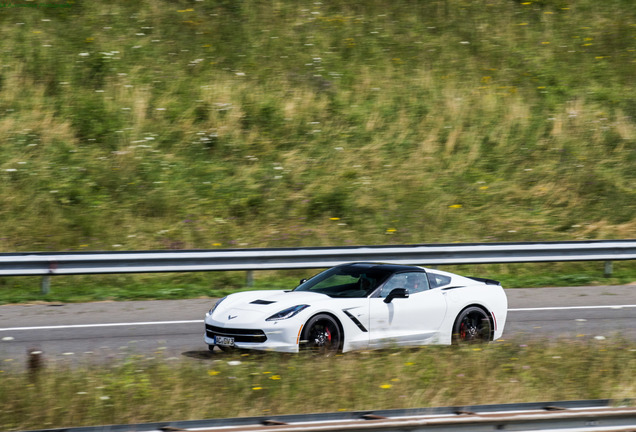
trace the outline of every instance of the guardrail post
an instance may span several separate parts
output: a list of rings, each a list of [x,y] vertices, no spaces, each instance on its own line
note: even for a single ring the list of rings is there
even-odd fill
[[[41,294],[44,295],[48,295],[50,291],[50,275],[46,275],[42,277],[41,286]]]
[[[604,277],[610,277],[612,276],[613,268],[613,262],[611,261],[605,261],[604,268]]]
[[[249,287],[253,287],[254,283],[254,274],[252,270],[248,270],[246,273],[246,286]]]
[[[54,273],[58,268],[58,264],[57,261],[53,260],[49,260],[48,265],[49,263],[49,267],[48,270],[49,274],[45,275],[42,280],[41,285],[41,294],[44,295],[48,295],[50,292],[50,275]]]

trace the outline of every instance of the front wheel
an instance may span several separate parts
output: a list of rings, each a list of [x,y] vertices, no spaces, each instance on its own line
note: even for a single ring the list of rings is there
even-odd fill
[[[492,327],[489,319],[485,311],[478,307],[474,307],[465,308],[458,316],[453,327],[452,340],[453,344],[487,342],[491,340]]]
[[[300,349],[328,356],[337,354],[340,351],[343,339],[339,326],[335,319],[329,315],[324,314],[320,314],[311,318],[304,327],[300,343]]]

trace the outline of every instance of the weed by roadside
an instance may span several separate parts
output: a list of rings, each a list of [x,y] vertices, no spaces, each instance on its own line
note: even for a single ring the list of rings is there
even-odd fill
[[[104,360],[72,367],[59,364],[42,368],[35,379],[32,374],[8,370],[8,362],[0,367],[0,418],[6,430],[23,430],[72,426],[305,413],[499,403],[606,398],[619,400],[635,397],[636,344],[615,338],[603,340],[577,341],[500,341],[484,346],[444,347],[356,352],[329,358],[271,353],[203,353],[195,358],[162,358],[160,354],[149,357],[134,354],[112,364],[104,364]]]

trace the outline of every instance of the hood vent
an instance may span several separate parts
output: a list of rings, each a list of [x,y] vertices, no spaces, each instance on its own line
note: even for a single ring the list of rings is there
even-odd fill
[[[258,299],[251,302],[249,303],[252,304],[265,305],[269,305],[277,302],[273,301],[270,301]]]

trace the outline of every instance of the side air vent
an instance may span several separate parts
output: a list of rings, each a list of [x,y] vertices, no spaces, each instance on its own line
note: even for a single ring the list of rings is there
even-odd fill
[[[343,310],[343,311],[356,325],[360,330],[364,332],[368,332],[368,331],[360,321],[352,314],[347,310]]]

